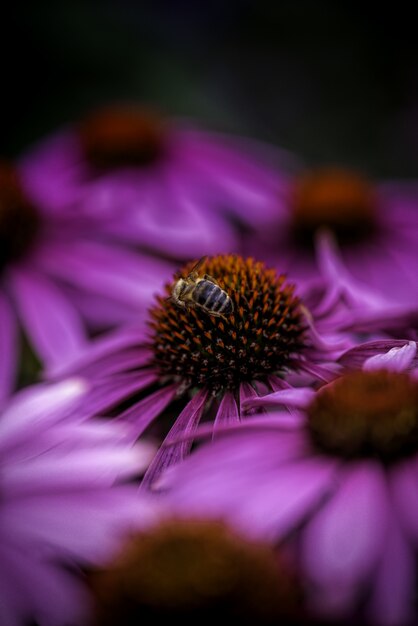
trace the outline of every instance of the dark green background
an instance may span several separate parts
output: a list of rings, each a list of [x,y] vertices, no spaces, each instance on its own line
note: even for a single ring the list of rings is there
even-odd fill
[[[82,114],[87,109],[108,100],[137,99],[156,105],[166,114],[192,117],[213,128],[251,135],[295,151],[312,163],[335,162],[354,165],[377,177],[413,177],[417,175],[418,147],[417,27],[410,9],[397,2],[390,6],[314,1],[251,2],[246,0],[181,1],[155,0],[149,2],[76,0],[72,2],[18,2],[8,7],[1,20],[2,58],[2,151],[12,157],[42,135]]]

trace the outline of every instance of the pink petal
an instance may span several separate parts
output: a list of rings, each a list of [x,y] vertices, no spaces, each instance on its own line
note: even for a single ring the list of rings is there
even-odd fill
[[[404,531],[406,531],[414,542],[418,542],[418,491],[417,487],[418,481],[418,461],[417,457],[413,457],[395,465],[391,470],[389,476],[389,482],[392,500],[400,523]]]
[[[143,479],[141,486],[142,489],[149,489],[158,478],[162,472],[169,467],[178,463],[184,459],[190,451],[193,439],[192,435],[196,428],[200,420],[204,410],[208,392],[207,390],[200,390],[188,403],[174,423],[167,436],[164,443],[169,445],[160,448],[150,465]],[[190,435],[190,439],[170,446],[170,440],[175,439],[178,435],[183,434]]]
[[[174,398],[178,389],[178,384],[163,387],[163,388],[147,396],[122,413],[117,418],[119,422],[124,423],[128,426],[130,435],[134,440],[138,438],[152,422],[168,405]]]
[[[46,278],[27,269],[22,271],[15,268],[11,277],[11,286],[24,327],[32,342],[48,367],[74,357],[84,346],[86,342],[86,338],[80,318],[71,304],[53,283]]]
[[[62,242],[44,244],[42,253],[38,254],[37,261],[44,271],[81,289],[124,302],[140,309],[150,304],[153,296],[172,275],[173,269],[170,265],[139,253],[133,253],[121,248],[107,246],[94,242],[78,240],[66,245]]]
[[[3,450],[21,440],[30,440],[35,433],[47,429],[62,419],[65,415],[87,391],[87,384],[82,379],[68,379],[62,382],[51,385],[38,385],[27,389],[15,395],[1,416],[0,425],[0,445]]]
[[[43,562],[37,558],[36,552],[28,554],[21,550],[2,545],[0,549],[0,556],[3,570],[18,589],[20,598],[19,605],[12,608],[26,617],[20,624],[33,619],[43,626],[65,626],[69,624],[83,623],[87,616],[87,612],[90,607],[90,600],[86,590],[75,576],[67,573],[65,569],[48,562]],[[12,602],[17,602],[13,595],[8,598]],[[5,574],[1,577],[5,580]]]
[[[383,542],[386,535],[386,522],[388,511],[388,498],[384,474],[379,466],[371,462],[365,462],[354,465],[345,471],[341,482],[332,498],[321,507],[304,532],[303,548],[303,560],[305,570],[310,579],[332,598],[333,594],[340,595],[342,590],[360,585],[370,574],[384,548]]]
[[[386,369],[390,371],[399,372],[407,370],[412,364],[415,358],[417,350],[416,342],[412,341],[401,347],[394,347],[384,354],[378,354],[366,360],[363,365],[363,370],[370,371],[381,369]]]
[[[240,417],[237,404],[235,400],[233,392],[226,391],[224,395],[219,406],[214,422],[213,426],[213,430],[216,431],[221,426],[229,424],[236,424],[240,422]],[[214,434],[215,437],[215,431]]]
[[[0,407],[10,395],[15,382],[17,359],[19,347],[15,317],[8,301],[4,294],[0,292],[0,344],[1,348],[0,369]]]
[[[152,384],[158,379],[156,373],[148,370],[141,370],[138,372],[133,372],[126,374],[109,377],[94,383],[91,390],[83,402],[81,409],[84,415],[88,416],[99,415],[118,405],[119,403]],[[78,406],[76,411],[80,412]]]
[[[308,388],[290,388],[268,394],[264,396],[246,399],[243,403],[244,408],[258,406],[272,406],[272,407],[284,405],[289,405],[296,408],[306,408],[312,400],[315,395],[314,391]]]
[[[415,595],[416,579],[415,556],[410,546],[403,535],[394,515],[390,515],[389,520],[389,529],[385,542],[385,547],[375,577],[374,587],[368,611],[373,622],[383,626],[402,626],[414,623],[415,611]]]
[[[134,447],[129,449],[124,446],[110,448],[71,450],[63,450],[58,447],[32,459],[27,459],[25,463],[6,465],[2,471],[2,493],[8,497],[22,497],[38,493],[61,492],[65,490],[79,490],[87,488],[99,488],[113,485],[116,480],[134,476],[139,473],[144,464],[141,450],[137,451]]]
[[[383,340],[375,340],[361,344],[344,352],[338,360],[339,363],[348,368],[353,369],[357,369],[361,368],[366,360],[378,354],[384,354],[393,348],[401,348],[410,344],[404,340],[386,339]],[[418,360],[416,356],[415,357],[412,364],[415,368],[418,364]]]
[[[326,462],[313,458],[314,459],[299,460],[280,467],[269,476],[262,478],[254,491],[247,493],[241,504],[237,504],[236,510],[233,514],[233,519],[249,532],[267,540],[276,540],[282,538],[298,526],[307,515],[312,514],[319,501],[332,489],[338,467],[337,463],[331,460]]]

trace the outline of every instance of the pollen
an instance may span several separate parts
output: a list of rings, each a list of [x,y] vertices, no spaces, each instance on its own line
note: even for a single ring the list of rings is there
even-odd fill
[[[316,447],[326,453],[347,458],[374,457],[386,463],[417,453],[418,447],[418,383],[409,377],[408,373],[396,373],[383,370],[370,372],[356,372],[348,374],[321,389],[308,410],[310,435]]]
[[[113,169],[128,166],[146,166],[154,163],[162,156],[165,146],[165,126],[162,120],[154,113],[146,109],[124,106],[105,108],[93,113],[84,119],[79,125],[78,132],[84,154],[91,166],[99,171]]]
[[[180,619],[182,623],[193,624],[214,619],[230,620],[246,624],[271,623],[296,611],[301,595],[296,577],[287,565],[263,544],[246,540],[221,523],[195,519],[191,520],[167,520],[149,531],[132,537],[112,566],[94,577],[92,586],[95,593],[98,618],[95,625],[106,626],[117,624],[158,623],[161,618]]]
[[[294,285],[287,283],[284,275],[278,275],[274,269],[267,269],[263,263],[231,255],[224,255],[206,259],[199,272],[202,276],[206,274],[213,278],[232,300],[234,312],[224,317],[216,317],[206,310],[193,306],[183,309],[170,299],[173,286],[179,278],[187,277],[196,262],[189,263],[176,275],[173,282],[166,285],[165,294],[157,298],[157,304],[151,311],[151,322],[154,363],[163,376],[181,383],[182,388],[205,387],[211,389],[215,394],[226,389],[237,389],[243,381],[263,380],[271,374],[282,374],[288,369],[293,358],[304,346],[304,328],[299,302]]]
[[[378,202],[377,195],[372,185],[364,178],[358,174],[347,170],[336,168],[325,168],[307,173],[295,182],[291,195],[290,201],[292,212],[292,230],[295,237],[300,243],[311,245],[315,233],[318,229],[325,228],[333,232],[341,244],[358,241],[370,237],[376,229],[377,225],[376,217]]]
[[[26,196],[16,171],[8,162],[0,162],[0,272],[10,262],[20,259],[30,248],[39,230],[40,220],[37,210]]]

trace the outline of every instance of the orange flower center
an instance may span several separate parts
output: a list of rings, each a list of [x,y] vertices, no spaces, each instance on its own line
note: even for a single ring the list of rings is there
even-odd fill
[[[90,164],[98,170],[105,170],[127,166],[144,166],[152,164],[162,156],[165,146],[165,127],[161,119],[156,115],[148,110],[124,106],[126,107],[111,107],[100,110],[87,117],[79,126],[79,136],[84,153]]]
[[[369,457],[376,457],[386,463],[417,452],[418,448],[418,383],[409,377],[408,373],[396,373],[382,370],[378,371],[350,373],[321,389],[308,409],[310,435],[316,446],[323,452],[348,458]]]
[[[374,231],[376,227],[377,198],[375,191],[369,182],[357,174],[337,168],[331,168],[314,171],[306,174],[296,181],[292,191],[291,199],[292,217],[292,229],[296,239],[305,244],[310,244],[317,229],[326,228],[332,231],[340,242],[354,242],[369,237]]]

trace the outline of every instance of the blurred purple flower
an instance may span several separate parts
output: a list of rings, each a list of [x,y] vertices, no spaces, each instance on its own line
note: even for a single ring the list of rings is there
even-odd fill
[[[141,513],[147,524],[153,511],[147,502],[139,501],[135,488],[122,483],[144,471],[150,459],[151,449],[142,443],[133,447],[126,442],[126,434],[120,425],[84,419],[81,415],[69,418],[69,411],[85,391],[85,384],[75,378],[56,385],[28,388],[12,398],[0,416],[0,549],[2,569],[0,577],[0,623],[9,626],[17,626],[35,622],[41,626],[55,626],[79,623],[89,606],[89,598],[80,578],[80,566],[100,564],[119,548],[123,533],[130,527],[141,525]]]
[[[164,120],[149,110],[130,105],[113,105],[98,110],[80,122],[50,138],[32,151],[22,165],[26,183],[39,204],[64,214],[77,215],[93,223],[98,220],[111,236],[177,259],[186,259],[205,254],[239,252],[241,230],[269,223],[277,211],[284,211],[282,189],[287,188],[288,172],[294,169],[293,158],[287,153],[263,147],[256,142],[200,130],[180,121]]]
[[[283,419],[253,418],[238,426],[226,428],[227,432],[211,445],[203,446],[181,465],[170,469],[160,480],[160,487],[171,488],[166,497],[176,513],[222,517],[253,536],[273,541],[286,540],[298,559],[312,607],[324,616],[360,619],[359,610],[375,624],[405,625],[416,621],[415,592],[416,571],[415,554],[418,538],[418,513],[417,482],[418,460],[418,374],[415,341],[365,360],[363,369],[349,373],[324,386],[316,393],[311,390],[295,390],[292,397],[270,399],[270,405],[294,404],[293,416]]]
[[[0,402],[8,396],[13,385],[20,347],[19,325],[23,328],[32,346],[42,362],[48,367],[75,355],[86,343],[86,331],[84,322],[89,322],[94,329],[142,317],[151,300],[157,285],[171,274],[170,265],[147,255],[123,249],[106,234],[99,219],[89,223],[77,212],[37,203],[23,165],[20,170],[3,161],[0,165],[0,343],[2,354],[0,369]],[[37,162],[32,160],[33,168]]]
[[[418,235],[418,185],[414,182],[380,182],[374,185],[358,174],[336,167],[329,167],[300,173],[291,179],[278,204],[275,219],[266,227],[265,223],[257,231],[257,235],[248,236],[245,252],[256,255],[271,264],[275,263],[293,279],[309,279],[315,277],[315,237],[318,232],[325,230],[333,234],[340,248],[343,261],[354,278],[385,298],[388,303],[395,302],[417,306],[418,275],[415,269],[417,257]]]
[[[84,404],[84,409],[92,415],[114,408],[119,420],[130,425],[133,439],[137,438],[161,415],[170,415],[171,428],[167,436],[167,442],[185,433],[190,435],[190,440],[171,447],[161,447],[144,478],[143,485],[149,487],[165,467],[178,462],[189,454],[193,434],[200,421],[210,420],[215,430],[226,423],[237,423],[246,415],[242,405],[251,399],[272,391],[290,390],[301,381],[329,381],[336,377],[336,359],[355,342],[348,336],[341,336],[331,325],[326,314],[317,317],[313,305],[308,312],[303,302],[304,294],[296,295],[294,286],[261,263],[235,256],[223,255],[206,259],[200,271],[214,277],[234,301],[234,313],[226,318],[215,317],[203,309],[181,309],[168,298],[174,283],[168,284],[150,314],[150,331],[140,326],[123,329],[99,341],[71,364],[50,372],[55,376],[78,373],[91,381],[92,391]],[[176,276],[185,276],[192,270],[192,262]],[[328,328],[325,335],[320,334],[323,327]],[[123,411],[117,408],[123,403]]]

